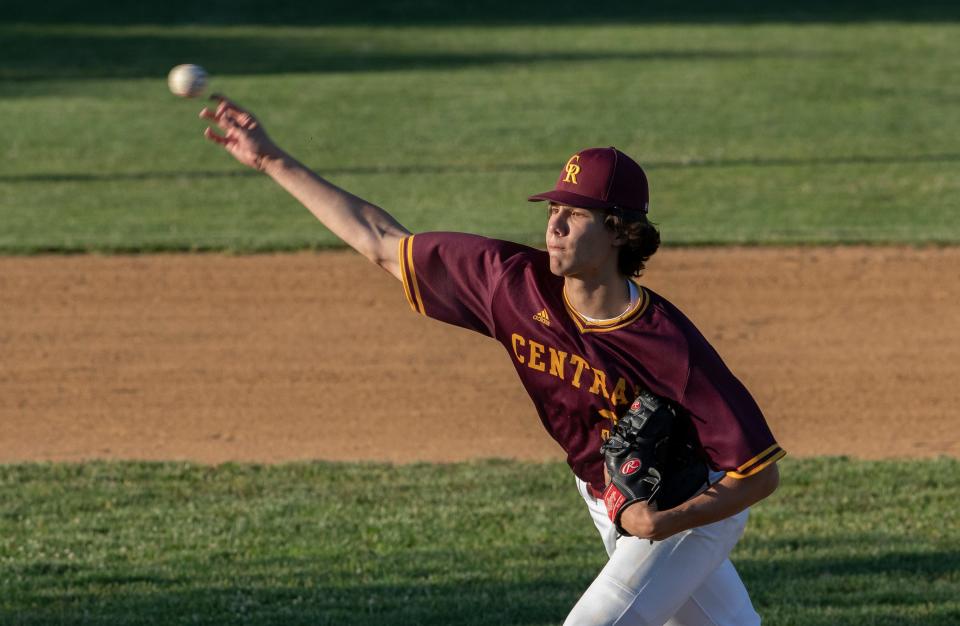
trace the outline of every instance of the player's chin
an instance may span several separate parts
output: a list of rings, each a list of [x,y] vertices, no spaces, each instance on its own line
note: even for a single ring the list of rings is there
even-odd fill
[[[561,261],[555,257],[551,256],[549,266],[551,273],[559,277],[566,277],[569,273],[569,266]]]
[[[564,250],[554,250],[548,249],[550,272],[559,277],[564,277],[568,276],[573,268],[572,259],[568,251]]]

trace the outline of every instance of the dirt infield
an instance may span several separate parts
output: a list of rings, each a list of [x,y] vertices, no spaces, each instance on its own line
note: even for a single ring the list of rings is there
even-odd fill
[[[185,256],[0,258],[0,462],[105,458],[280,461],[296,459],[455,460],[478,457],[563,458],[544,432],[501,347],[491,340],[421,318],[409,309],[398,282],[351,252],[241,257],[213,255]],[[859,248],[667,249],[655,256],[644,282],[674,301],[692,317],[758,399],[782,445],[793,455],[846,454],[866,458],[960,455],[960,249]]]

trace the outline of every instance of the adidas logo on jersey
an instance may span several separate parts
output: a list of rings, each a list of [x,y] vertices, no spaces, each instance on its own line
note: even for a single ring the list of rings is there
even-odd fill
[[[549,316],[546,309],[544,309],[539,312],[533,315],[533,319],[547,326],[550,326],[550,321]]]

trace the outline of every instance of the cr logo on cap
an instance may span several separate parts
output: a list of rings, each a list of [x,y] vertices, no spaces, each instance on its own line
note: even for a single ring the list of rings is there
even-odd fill
[[[578,184],[576,176],[580,171],[581,167],[575,163],[580,159],[580,154],[574,154],[568,161],[565,167],[566,175],[562,182],[567,183]]]

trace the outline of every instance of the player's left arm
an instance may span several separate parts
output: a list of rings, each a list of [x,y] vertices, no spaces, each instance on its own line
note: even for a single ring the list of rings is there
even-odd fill
[[[779,486],[779,472],[775,461],[757,473],[741,478],[737,478],[727,475],[699,495],[669,510],[659,511],[647,502],[639,502],[626,508],[622,514],[621,525],[632,535],[653,540],[661,540],[685,530],[719,521],[738,513],[772,494]]]

